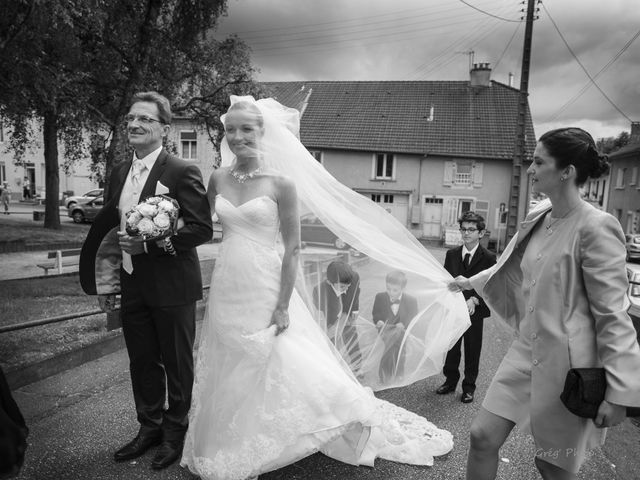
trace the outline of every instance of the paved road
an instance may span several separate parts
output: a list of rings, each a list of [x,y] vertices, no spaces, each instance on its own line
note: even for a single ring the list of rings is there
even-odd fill
[[[121,351],[17,390],[15,394],[31,429],[30,446],[21,479],[188,479],[195,478],[176,464],[161,472],[152,472],[149,468],[152,452],[135,461],[117,464],[112,461],[113,451],[130,439],[137,431],[130,386],[126,352]],[[464,479],[469,425],[477,410],[491,378],[510,342],[511,336],[490,319],[485,325],[484,347],[476,403],[466,405],[459,402],[459,394],[440,396],[433,393],[443,378],[433,377],[404,388],[383,392],[379,396],[426,417],[439,426],[452,431],[456,443],[452,453],[436,459],[434,467],[419,467],[378,460],[375,468],[349,466],[317,454],[277,471],[262,475],[261,480],[361,479],[366,480],[443,479]],[[579,478],[586,480],[630,480],[640,478],[640,461],[637,454],[640,441],[640,429],[627,420],[624,424],[610,430],[606,446],[592,453]],[[528,436],[516,431],[501,451],[502,460],[498,478],[504,480],[531,480],[539,478],[533,465],[534,445]],[[443,256],[443,250],[434,251],[437,258]]]

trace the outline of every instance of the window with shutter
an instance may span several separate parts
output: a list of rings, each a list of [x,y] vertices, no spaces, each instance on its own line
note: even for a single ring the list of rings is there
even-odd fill
[[[458,186],[471,186],[472,182],[473,161],[467,161],[459,160],[455,162],[456,166],[454,177],[454,184]]]
[[[624,178],[626,170],[626,168],[619,168],[617,169],[616,188],[619,189],[624,188],[625,184],[624,183]]]
[[[473,186],[476,187],[481,187],[483,183],[483,163],[481,162],[474,162],[473,169]]]
[[[444,173],[443,184],[448,186],[452,186],[453,180],[455,164],[453,161],[445,161],[444,164]]]
[[[638,167],[633,167],[632,170],[631,178],[629,184],[632,185],[636,185],[637,181],[638,169]]]
[[[480,200],[476,200],[474,209],[477,214],[482,216],[485,220],[485,224],[488,225],[489,218],[489,211],[490,205],[489,201]]]

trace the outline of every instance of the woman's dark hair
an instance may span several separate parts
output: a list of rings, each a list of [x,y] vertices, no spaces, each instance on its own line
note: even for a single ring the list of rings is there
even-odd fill
[[[261,112],[259,108],[253,103],[246,101],[240,101],[233,104],[229,107],[228,112],[236,110],[247,110],[256,115],[256,121],[261,129],[264,125],[264,120]]]
[[[475,223],[479,231],[483,231],[486,227],[485,220],[482,216],[472,211],[467,211],[462,214],[458,219],[459,226],[462,227],[463,222],[471,223]]]
[[[132,104],[139,102],[148,102],[156,104],[159,112],[159,117],[163,124],[167,125],[171,125],[172,115],[171,108],[169,100],[162,95],[154,91],[147,92],[139,92],[133,95],[131,103]]]
[[[543,144],[547,151],[556,161],[556,168],[561,169],[573,165],[577,171],[576,184],[581,187],[589,178],[595,179],[609,173],[609,165],[608,156],[599,154],[594,140],[590,134],[582,129],[575,127],[550,130],[540,137],[539,142]]]
[[[333,261],[328,265],[326,273],[327,280],[331,283],[344,283],[348,284],[352,283],[354,275],[353,271],[350,265],[342,261]]]

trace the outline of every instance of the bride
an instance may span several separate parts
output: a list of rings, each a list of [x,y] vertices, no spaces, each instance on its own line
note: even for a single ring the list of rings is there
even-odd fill
[[[223,226],[224,236],[214,271],[197,357],[192,406],[181,465],[205,479],[245,479],[280,468],[318,451],[348,464],[373,466],[376,457],[412,464],[433,465],[433,456],[445,454],[453,448],[452,435],[415,414],[375,397],[372,390],[405,385],[440,371],[446,352],[470,324],[463,297],[447,290],[448,274],[393,217],[370,201],[339,183],[306,151],[297,138],[299,114],[271,99],[232,96],[230,109],[223,118],[226,135],[222,146],[223,166],[212,174],[208,189],[209,199]],[[313,308],[305,275],[300,267],[300,213],[312,212],[335,234],[364,255],[362,271],[370,284],[392,269],[405,271],[411,279],[411,295],[419,298],[419,313],[402,327],[404,334],[399,348],[396,375],[386,376],[384,383],[377,375],[385,349],[383,329],[374,325],[363,305],[374,297],[361,293],[360,313],[343,317],[353,319],[358,345],[333,345],[325,332],[326,320]],[[358,347],[358,364],[350,363],[349,348]],[[321,275],[321,267],[316,265],[316,279]]]

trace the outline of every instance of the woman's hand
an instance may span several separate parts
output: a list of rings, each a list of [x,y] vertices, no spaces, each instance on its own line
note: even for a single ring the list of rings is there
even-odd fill
[[[621,405],[613,404],[605,400],[603,400],[600,405],[595,419],[593,420],[596,427],[601,428],[616,426],[624,420],[626,416],[626,407]]]
[[[463,290],[470,290],[473,288],[468,278],[460,275],[456,277],[453,281],[448,284],[448,289],[453,292],[459,292]]]
[[[283,332],[288,328],[289,324],[289,315],[287,309],[280,308],[276,308],[276,309],[272,315],[271,321],[270,325],[276,325],[276,336]]]

